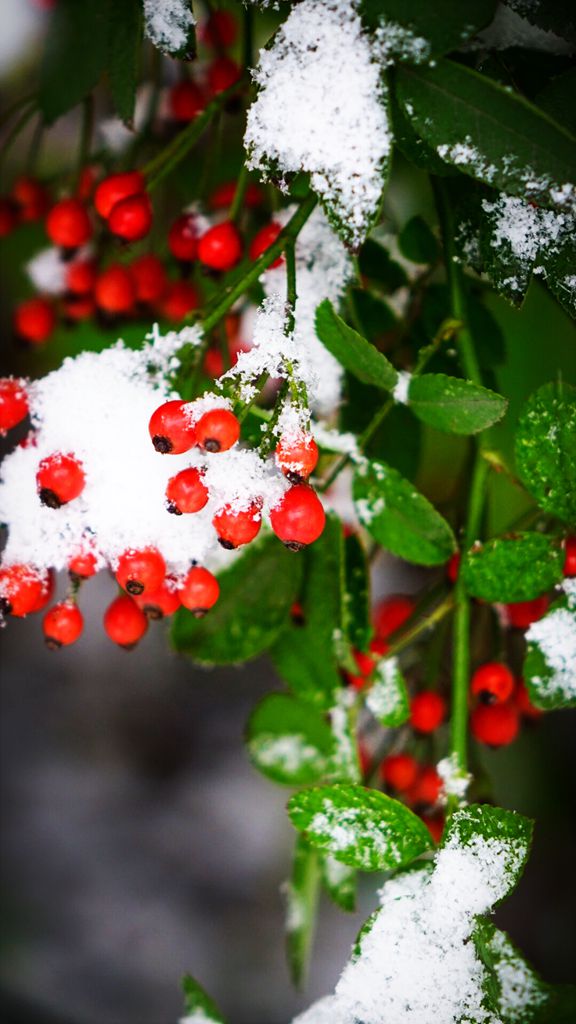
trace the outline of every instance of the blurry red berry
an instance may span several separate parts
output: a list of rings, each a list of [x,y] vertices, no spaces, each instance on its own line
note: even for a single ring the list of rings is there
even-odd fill
[[[21,422],[27,415],[29,411],[28,397],[23,381],[12,377],[7,378],[0,378],[0,436]]]
[[[90,260],[78,260],[69,264],[66,269],[66,290],[75,295],[85,295],[91,293],[94,288],[97,276],[97,271],[95,263]]]
[[[191,79],[175,84],[170,90],[168,98],[168,105],[170,114],[173,119],[180,122],[190,122],[205,108],[205,100],[201,89]]]
[[[155,591],[160,587],[166,576],[166,565],[162,554],[154,547],[148,547],[141,549],[127,549],[119,558],[115,570],[115,576],[118,583],[123,589],[133,596]]]
[[[455,583],[458,577],[461,560],[461,556],[460,552],[455,552],[451,557],[447,564],[446,571],[448,578],[452,583]]]
[[[107,609],[104,616],[104,627],[107,634],[113,642],[126,649],[133,649],[146,632],[148,627],[148,618],[129,595],[121,595],[114,600]]]
[[[314,490],[306,484],[299,484],[289,488],[285,493],[280,501],[270,512],[270,521],[273,531],[290,550],[298,550],[307,545],[314,542],[322,533],[325,525],[325,512],[323,506]]]
[[[260,530],[262,521],[260,503],[254,502],[247,509],[235,510],[228,505],[219,511],[214,517],[212,522],[218,536],[218,540],[222,547],[229,549],[234,549],[250,542],[256,537]]]
[[[96,169],[91,166],[86,166],[82,169],[76,191],[77,197],[85,202],[91,199],[96,183]]]
[[[242,253],[242,241],[236,228],[232,222],[226,221],[211,228],[198,240],[198,258],[202,264],[214,270],[225,271],[232,269],[240,260]]]
[[[545,595],[529,601],[512,603],[505,605],[506,614],[508,623],[511,627],[524,629],[540,619],[546,614],[549,604],[549,598]]]
[[[121,201],[145,191],[145,183],[143,175],[138,171],[129,171],[111,175],[102,180],[96,189],[94,196],[94,204],[98,213],[102,218],[107,219],[115,205]]]
[[[202,567],[192,567],[188,573],[179,591],[180,598],[182,605],[192,612],[196,618],[203,617],[216,603],[219,597],[220,589],[218,582],[212,573]]]
[[[223,184],[216,188],[209,199],[209,205],[213,210],[229,207],[233,200],[237,186],[237,181],[231,181]],[[244,194],[243,201],[244,206],[251,208],[259,206],[263,200],[263,194],[261,189],[253,183],[249,183]]]
[[[149,432],[155,449],[162,454],[181,454],[190,450],[196,443],[196,432],[191,420],[189,404],[181,400],[171,400],[158,407],[152,415],[149,424]]]
[[[92,237],[92,225],[87,211],[83,203],[75,198],[67,198],[56,203],[49,212],[46,219],[46,232],[54,245],[67,249],[75,249],[85,244]]]
[[[67,567],[69,573],[74,577],[81,579],[86,579],[91,577],[97,573],[98,558],[95,552],[88,547],[79,549],[69,560]]]
[[[416,761],[412,756],[405,754],[397,754],[386,757],[382,763],[380,770],[381,777],[388,786],[398,792],[402,792],[409,789],[415,783],[418,773],[418,765]]]
[[[199,512],[206,504],[209,498],[209,491],[203,482],[201,470],[190,467],[181,471],[169,480],[166,489],[167,506],[170,512],[177,514],[187,514]]]
[[[563,570],[564,577],[569,577],[576,576],[576,536],[567,536],[565,542],[565,560]]]
[[[514,689],[515,682],[513,674],[505,664],[498,662],[490,662],[482,665],[474,672],[471,682],[471,692],[484,703],[489,704],[505,702],[511,696]]]
[[[56,580],[53,568],[41,571],[41,588],[38,597],[30,611],[36,613],[44,609],[54,596]]]
[[[185,213],[178,217],[173,223],[170,228],[168,236],[168,244],[171,254],[178,260],[182,262],[191,262],[196,259],[198,243],[197,221],[193,214]]]
[[[59,508],[78,497],[82,493],[85,483],[85,476],[81,461],[70,453],[65,454],[58,452],[44,458],[40,463],[36,475],[37,488],[41,503],[53,509]]]
[[[282,229],[279,224],[272,222],[260,229],[250,244],[249,253],[250,259],[254,261],[267,250],[277,239]],[[283,262],[284,258],[282,254],[270,264],[271,269],[280,266]]]
[[[93,316],[96,309],[96,305],[91,295],[70,295],[62,299],[62,313],[63,319],[71,321],[78,321],[85,320]]]
[[[317,445],[312,436],[302,431],[296,435],[281,438],[275,450],[275,460],[277,465],[288,479],[293,483],[300,483],[306,481],[317,465],[319,455]]]
[[[241,68],[235,61],[226,56],[221,56],[212,61],[209,65],[207,71],[207,82],[210,95],[214,96],[226,90],[236,83],[241,77]]]
[[[12,188],[11,197],[16,203],[19,209],[19,221],[28,222],[41,220],[45,215],[51,203],[46,189],[37,179],[27,176],[17,178]]]
[[[164,265],[158,257],[152,254],[146,254],[135,260],[128,269],[134,285],[137,303],[154,304],[160,301],[165,293],[168,284]]]
[[[208,411],[201,416],[196,423],[197,442],[202,448],[211,453],[229,450],[240,438],[240,424],[237,418],[230,410],[222,408],[216,408]]]
[[[9,198],[4,197],[0,197],[0,238],[6,237],[15,229],[19,222],[20,218],[18,208],[14,201]]]
[[[203,367],[206,374],[214,379],[218,378],[225,372],[224,358],[220,348],[210,347],[205,354]]]
[[[25,341],[34,344],[42,344],[47,340],[54,330],[56,323],[56,317],[53,306],[49,300],[40,297],[36,297],[24,301],[17,306],[14,312],[14,329],[16,334]]]
[[[524,717],[534,719],[540,718],[544,713],[542,709],[536,707],[532,702],[530,698],[528,689],[522,679],[518,679],[514,695],[514,702],[518,710]]]
[[[193,285],[185,281],[169,282],[167,290],[160,304],[160,310],[163,316],[168,320],[175,323],[179,322],[192,312],[198,308],[200,304],[200,300],[197,292]]]
[[[10,614],[15,617],[23,617],[37,610],[41,602],[46,582],[46,573],[38,570],[31,566],[19,563],[15,563],[11,565],[0,567],[0,613],[4,615]]]
[[[119,264],[112,264],[98,276],[95,286],[94,295],[97,307],[110,315],[127,314],[132,310],[135,300],[135,290],[132,278],[127,268]]]
[[[415,782],[410,788],[406,795],[411,805],[433,806],[439,799],[443,784],[440,776],[434,766],[426,766],[421,769]]]
[[[147,193],[141,193],[122,200],[113,206],[108,219],[108,227],[113,234],[127,242],[137,241],[145,237],[149,232],[152,225],[152,206]]]
[[[440,843],[444,829],[445,819],[443,815],[438,816],[422,815],[421,819],[426,826],[435,844]]]
[[[436,691],[423,691],[412,698],[410,705],[410,723],[415,730],[424,734],[432,733],[441,725],[446,715],[446,702]]]
[[[43,629],[46,646],[52,650],[73,644],[79,637],[83,630],[84,621],[81,611],[73,601],[64,601],[57,604],[47,611],[43,620]]]
[[[237,38],[238,32],[238,27],[236,18],[230,11],[224,10],[217,10],[212,12],[210,16],[200,31],[200,36],[203,43],[215,49],[227,48],[233,45]]]
[[[415,604],[414,600],[406,595],[393,595],[384,598],[378,602],[374,610],[374,623],[377,636],[383,639],[387,639],[409,619],[414,610]]]
[[[473,710],[470,720],[471,731],[474,737],[481,742],[492,747],[498,747],[510,744],[516,738],[519,729],[518,712],[511,702],[491,705],[480,704]]]
[[[146,615],[150,619],[156,620],[173,615],[181,606],[180,596],[177,581],[172,577],[167,576],[158,589],[133,596],[138,606]]]

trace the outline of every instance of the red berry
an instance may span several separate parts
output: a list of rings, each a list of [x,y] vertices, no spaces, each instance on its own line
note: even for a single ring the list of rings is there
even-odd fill
[[[267,250],[277,239],[282,229],[279,224],[272,222],[260,230],[253,239],[250,245],[249,252],[250,259],[254,261]],[[270,264],[271,268],[277,267],[281,265],[283,261],[283,257],[281,254],[275,261]]]
[[[147,193],[141,193],[122,200],[113,206],[108,219],[108,227],[112,233],[127,242],[138,241],[148,234],[152,225],[152,206]]]
[[[0,437],[23,420],[29,412],[28,397],[23,382],[15,378],[0,378]]]
[[[565,577],[569,577],[576,576],[576,536],[567,536],[565,542],[565,559],[563,573]]]
[[[170,90],[168,100],[168,104],[171,117],[175,120],[181,122],[188,122],[193,120],[205,107],[205,102],[203,94],[198,85],[189,80],[176,83]]]
[[[121,587],[133,596],[155,591],[162,585],[166,575],[166,566],[163,556],[154,546],[141,549],[128,549],[118,559],[115,572],[116,580]]]
[[[300,483],[306,480],[316,467],[319,455],[317,446],[312,436],[301,431],[296,436],[282,437],[277,445],[275,453],[276,464],[292,483]]]
[[[47,299],[36,297],[24,301],[17,306],[14,315],[14,328],[17,335],[25,341],[34,344],[43,344],[53,332],[56,322],[56,316],[52,305]]]
[[[212,13],[201,30],[201,41],[215,49],[227,48],[233,45],[236,40],[238,32],[237,21],[233,14],[229,11],[225,10],[219,10]]]
[[[414,784],[406,795],[411,805],[433,806],[438,800],[443,786],[442,780],[434,766],[427,766],[422,768]]]
[[[398,792],[402,792],[409,789],[415,783],[418,772],[418,765],[415,759],[409,755],[405,754],[387,756],[382,763],[380,770],[381,777],[387,785]]]
[[[84,201],[88,201],[91,197],[96,183],[96,169],[91,166],[85,166],[81,172],[76,192],[78,198]]]
[[[228,504],[215,515],[212,522],[218,536],[218,540],[222,547],[231,550],[251,542],[259,532],[262,520],[260,503],[254,502],[246,509],[236,511]]]
[[[452,583],[455,583],[458,577],[461,560],[461,556],[460,552],[455,552],[451,557],[447,564],[446,571],[448,578]]]
[[[72,577],[80,579],[86,579],[91,577],[96,574],[98,567],[98,555],[87,547],[81,549],[69,559],[67,568]]]
[[[12,188],[11,197],[19,207],[19,219],[24,222],[37,221],[43,218],[49,208],[49,197],[45,188],[38,180],[31,177],[23,176],[16,180]]]
[[[94,288],[97,276],[97,271],[95,263],[90,260],[79,260],[69,264],[66,271],[66,290],[75,295],[83,295],[90,294]]]
[[[410,723],[416,731],[426,734],[434,732],[444,720],[446,713],[446,704],[443,698],[434,691],[423,691],[412,698],[410,707],[411,711]]]
[[[498,747],[510,744],[516,738],[519,729],[518,712],[511,702],[491,705],[484,705],[480,704],[473,710],[470,721],[471,731],[475,738],[491,747]]]
[[[55,589],[55,572],[51,569],[41,571],[41,589],[38,597],[30,611],[33,613],[43,610],[52,599]]]
[[[445,819],[443,815],[437,816],[422,815],[421,818],[423,822],[426,826],[435,844],[440,843],[444,829]]]
[[[63,601],[49,609],[43,620],[43,630],[47,647],[52,650],[73,644],[82,633],[84,622],[82,614],[76,604],[71,601]]]
[[[166,577],[160,587],[156,590],[137,595],[134,598],[139,608],[151,619],[157,620],[174,614],[182,604],[177,584],[173,577]]]
[[[515,682],[513,674],[507,666],[498,662],[489,662],[481,666],[474,672],[471,682],[471,692],[485,704],[501,703],[509,699],[514,689]]]
[[[181,471],[169,480],[166,490],[167,506],[169,511],[176,514],[193,513],[200,511],[206,504],[210,494],[202,479],[203,474],[198,469],[191,467]]]
[[[230,58],[225,56],[221,56],[212,61],[207,70],[207,81],[210,94],[212,96],[219,94],[234,85],[241,78],[241,68],[235,61]]]
[[[206,374],[214,379],[218,378],[224,373],[225,369],[223,354],[220,348],[215,348],[211,347],[207,351],[204,358],[203,369]]]
[[[510,626],[515,628],[526,629],[533,623],[542,618],[547,612],[549,604],[549,598],[545,595],[529,601],[512,603],[505,605],[507,619]]]
[[[208,452],[213,453],[229,450],[238,440],[240,436],[240,425],[236,416],[229,409],[215,408],[203,414],[196,423],[197,443]]]
[[[130,197],[145,192],[145,183],[143,175],[138,171],[130,171],[112,175],[102,180],[96,189],[94,196],[94,205],[99,215],[107,220],[113,208],[116,204]]]
[[[196,432],[190,416],[190,405],[182,400],[172,400],[165,403],[156,409],[149,422],[149,432],[155,449],[162,454],[181,454],[190,450],[196,443]]]
[[[109,314],[124,314],[131,311],[135,300],[135,290],[131,276],[127,268],[118,264],[113,264],[100,274],[96,282],[94,295],[96,303],[99,308]]]
[[[16,204],[12,199],[4,197],[0,197],[0,237],[6,237],[15,229],[19,222],[20,217],[18,208]]]
[[[270,512],[270,521],[273,531],[290,550],[299,550],[303,547],[313,542],[322,534],[325,523],[325,513],[321,502],[313,489],[305,484],[299,484],[289,488],[285,493],[280,501]]]
[[[237,181],[231,181],[223,184],[216,188],[209,199],[209,205],[213,210],[229,207],[233,200],[236,191]],[[250,208],[259,206],[263,200],[263,192],[253,183],[249,183],[244,194],[243,204]]]
[[[85,244],[92,237],[92,225],[87,211],[83,203],[75,198],[68,198],[56,203],[49,212],[46,221],[46,232],[54,245],[67,249],[75,249]]]
[[[192,612],[196,618],[201,618],[215,605],[219,597],[220,589],[217,579],[206,569],[202,567],[192,567],[188,573],[180,589],[179,594],[182,605]]]
[[[163,317],[168,320],[174,322],[179,322],[183,319],[191,312],[197,309],[200,303],[199,297],[197,292],[193,285],[185,281],[180,281],[176,282],[171,282],[168,286],[168,290],[160,304],[160,311]]]
[[[531,702],[528,690],[524,681],[522,679],[518,680],[514,696],[514,702],[519,712],[525,717],[534,719],[539,718],[543,715],[543,711]]]
[[[366,683],[367,679],[371,676],[374,670],[376,663],[386,651],[387,645],[381,641],[373,640],[369,646],[369,653],[354,651],[353,654],[359,670],[359,675],[348,675],[348,681],[357,689],[362,689]]]
[[[164,267],[160,259],[152,254],[146,254],[135,260],[128,269],[134,285],[137,303],[154,304],[161,300],[167,288],[167,279]]]
[[[82,464],[73,454],[55,453],[41,460],[36,476],[37,489],[42,504],[54,509],[59,508],[78,497],[82,493],[85,483],[85,476]]]
[[[65,297],[62,301],[62,315],[65,320],[74,321],[79,321],[87,319],[93,316],[96,308],[95,303],[91,295],[73,296]]]
[[[41,606],[47,583],[47,574],[40,571],[31,566],[17,563],[0,568],[0,613],[4,615],[10,614],[15,617],[23,617],[30,613],[35,612]]]
[[[394,595],[386,597],[379,601],[374,610],[374,623],[377,636],[382,639],[387,639],[409,619],[414,610],[415,602],[406,595]]]
[[[171,254],[178,260],[184,262],[192,262],[196,258],[198,246],[196,218],[191,214],[185,214],[178,217],[173,223],[169,231],[168,238],[168,244]]]
[[[146,632],[148,627],[148,618],[129,595],[121,595],[114,600],[107,609],[103,619],[105,631],[113,642],[126,649],[133,649]]]
[[[200,239],[198,245],[198,258],[202,264],[214,270],[225,271],[232,269],[240,260],[242,253],[242,240],[234,224],[229,221],[225,221],[209,229]]]

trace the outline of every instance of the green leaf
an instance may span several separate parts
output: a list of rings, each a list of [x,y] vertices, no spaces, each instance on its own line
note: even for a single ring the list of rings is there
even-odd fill
[[[59,0],[50,15],[44,51],[40,68],[39,101],[40,109],[47,123],[51,123],[78,104],[96,85],[106,65],[108,50],[108,34],[109,0],[98,2],[80,2],[76,0]]]
[[[565,127],[571,134],[576,134],[576,106],[571,102],[576,91],[576,68],[573,67],[563,73],[552,78],[542,90],[535,96],[535,103],[554,120]]]
[[[569,523],[576,523],[576,389],[564,382],[546,384],[540,388],[529,398],[519,421],[515,442],[515,452],[517,469],[522,482],[540,507],[545,511]]]
[[[390,91],[390,101],[389,105],[392,129],[395,145],[409,162],[418,168],[430,174],[443,177],[454,176],[459,173],[443,161],[432,147],[417,133],[411,120],[398,101],[396,91],[393,87]]]
[[[291,879],[285,886],[286,906],[286,938],[288,959],[293,983],[301,988],[306,980],[315,928],[320,879],[320,873],[318,852],[311,847],[302,836],[298,836],[295,846]]]
[[[225,1024],[224,1019],[214,1003],[201,986],[189,975],[185,975],[182,981],[182,986],[184,993],[184,1002],[186,1015],[192,1017],[196,1015],[196,1019],[206,1021],[206,1024]]]
[[[301,558],[283,547],[276,537],[266,536],[253,543],[244,554],[236,559],[230,567],[219,574],[220,594],[218,602],[204,619],[198,621],[188,610],[180,609],[173,618],[172,638],[175,648],[190,655],[195,661],[202,664],[226,664],[243,662],[259,655],[274,643],[287,622],[290,608],[298,593],[303,568]]]
[[[312,709],[289,695],[279,694],[269,694],[257,705],[248,721],[246,737],[248,750],[253,764],[266,776],[276,782],[289,785],[299,785],[318,781],[327,774],[334,751],[334,745],[331,730],[323,717]]]
[[[491,1006],[497,1013],[503,1024],[532,1024],[536,1015],[549,1001],[549,993],[548,988],[514,945],[506,933],[496,928],[492,922],[478,917],[473,935],[473,939],[479,958],[489,972]]]
[[[384,300],[363,289],[355,288],[351,290],[351,299],[356,320],[369,341],[377,344],[396,328],[398,323],[397,319],[390,307]]]
[[[374,539],[393,554],[419,565],[443,565],[456,550],[456,542],[451,527],[426,498],[407,480],[385,463],[372,461],[358,467],[354,478],[353,493],[359,519]]]
[[[166,55],[188,61],[196,55],[196,38],[195,25],[192,13],[192,0],[179,0],[175,3],[164,4],[164,10],[156,10],[151,6],[150,12],[145,14],[145,31],[147,36],[160,51]]]
[[[565,594],[552,605],[544,617],[531,625],[526,634],[527,646],[523,675],[528,688],[531,701],[536,706],[545,710],[576,706],[576,582],[567,580],[564,585]]]
[[[419,64],[434,57],[458,48],[492,20],[497,4],[496,0],[466,0],[465,4],[455,3],[451,0],[436,0],[432,3],[424,3],[420,0],[361,0],[360,11],[366,25],[371,29],[380,29],[378,40],[387,58]]]
[[[489,602],[513,603],[530,600],[543,594],[562,579],[564,555],[557,539],[540,533],[527,531],[518,533],[511,537],[495,538],[475,547],[465,555],[462,563],[461,576],[469,593],[476,597]]]
[[[544,0],[540,2],[532,3],[525,0],[506,0],[506,5],[532,24],[547,31],[553,32],[557,35],[572,42],[576,42],[576,19],[574,15],[574,6],[571,0]]]
[[[341,909],[347,912],[353,912],[356,908],[356,884],[357,878],[355,869],[344,864],[330,854],[324,854],[321,859],[322,881],[324,887],[331,900]]]
[[[345,630],[352,646],[358,650],[365,651],[372,637],[373,631],[371,620],[370,579],[367,562],[366,553],[359,539],[354,533],[344,540],[345,558],[345,574],[344,617]]]
[[[119,117],[128,125],[132,124],[139,70],[142,35],[142,7],[141,0],[114,0],[110,6],[108,37],[108,51],[107,66],[113,102]]]
[[[408,691],[406,682],[397,659],[384,657],[379,661],[374,672],[373,681],[366,698],[366,705],[377,720],[386,728],[396,728],[403,724],[409,717],[410,713]]]
[[[508,404],[506,399],[492,391],[472,382],[443,374],[425,374],[412,377],[409,388],[408,405],[419,419],[437,429],[450,433],[466,435],[478,433],[504,417]]]
[[[443,159],[468,175],[508,192],[547,205],[562,205],[568,203],[576,180],[576,140],[563,128],[518,94],[512,92],[490,79],[462,65],[441,59],[434,67],[418,68],[398,67],[396,82],[399,102],[411,118],[416,131],[430,144]]]
[[[308,789],[295,794],[288,803],[288,812],[293,824],[312,845],[331,854],[339,861],[364,871],[393,870],[407,864],[433,846],[425,824],[404,805],[380,792],[360,786],[345,784]]]
[[[328,300],[324,300],[317,308],[315,325],[317,336],[328,350],[340,363],[346,369],[363,382],[388,390],[393,389],[397,381],[397,372],[385,356],[346,323],[334,310]]]
[[[516,885],[524,869],[528,856],[532,840],[533,824],[532,820],[513,811],[487,805],[472,805],[456,810],[448,820],[441,844],[441,849],[458,846],[464,849],[474,847],[479,837],[486,842],[497,841],[498,851],[494,854],[496,862],[495,868],[500,876],[499,886],[501,893],[496,902],[500,902]]]
[[[417,264],[433,264],[439,255],[439,247],[436,237],[423,217],[415,214],[404,226],[398,237],[399,249],[406,258]]]
[[[387,250],[373,239],[368,239],[364,244],[359,255],[359,267],[362,276],[369,278],[383,286],[386,291],[393,292],[409,283],[405,270],[392,258]]]

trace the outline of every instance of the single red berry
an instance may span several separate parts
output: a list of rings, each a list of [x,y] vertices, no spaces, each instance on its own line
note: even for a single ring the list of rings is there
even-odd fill
[[[145,183],[143,175],[138,171],[129,171],[111,175],[102,180],[97,187],[94,196],[94,205],[99,215],[107,220],[114,206],[121,201],[145,191]]]
[[[86,579],[95,575],[98,570],[98,555],[87,546],[79,549],[69,560],[67,567],[68,571],[73,578],[82,579]]]
[[[190,122],[205,108],[205,100],[202,91],[197,84],[190,80],[186,80],[175,84],[170,90],[168,98],[168,106],[171,117],[178,122]]]
[[[168,236],[168,246],[171,253],[176,259],[182,262],[192,262],[196,258],[198,246],[198,236],[196,219],[191,213],[184,213],[175,220],[170,228]]]
[[[56,579],[53,569],[48,569],[40,572],[41,584],[40,592],[37,599],[34,604],[30,609],[31,613],[36,613],[44,609],[52,599],[55,591]]]
[[[54,650],[74,644],[83,631],[84,620],[81,611],[73,601],[63,601],[53,606],[45,615],[43,621],[43,629],[46,645],[49,649]]]
[[[98,308],[109,314],[126,314],[132,310],[135,299],[135,290],[132,278],[127,268],[119,264],[113,264],[101,273],[97,279],[94,292],[96,304]]]
[[[446,713],[446,702],[436,691],[423,691],[412,698],[410,706],[411,713],[410,720],[412,726],[416,731],[426,734],[434,732],[444,720]]]
[[[91,166],[85,166],[81,172],[76,192],[78,198],[84,201],[88,201],[92,196],[96,183],[97,176],[96,169]]]
[[[0,436],[4,435],[9,430],[18,424],[27,416],[29,411],[28,396],[22,381],[12,377],[7,378],[0,378]]]
[[[448,563],[447,562],[446,573],[449,580],[454,584],[458,577],[461,560],[461,556],[460,552],[457,552],[452,555]]]
[[[198,293],[192,284],[186,281],[169,282],[167,291],[160,304],[160,311],[163,317],[169,321],[177,323],[184,319],[190,313],[197,309],[200,304]]]
[[[56,323],[56,316],[51,302],[41,297],[36,297],[24,301],[17,306],[14,313],[14,329],[16,334],[25,341],[32,344],[42,344],[47,340],[54,330]]]
[[[510,744],[517,736],[519,728],[518,712],[511,702],[491,705],[479,704],[472,712],[470,722],[471,731],[474,737],[483,743],[494,748]]]
[[[358,675],[348,675],[348,682],[357,689],[362,689],[373,672],[375,667],[376,663],[386,651],[387,646],[383,641],[374,640],[369,644],[369,653],[357,651],[353,652],[359,671]]]
[[[121,595],[114,600],[107,609],[103,619],[105,631],[112,641],[127,650],[133,649],[147,631],[148,625],[148,618],[129,595]]]
[[[127,242],[133,242],[144,238],[149,232],[152,225],[152,207],[149,196],[145,193],[141,193],[122,200],[113,206],[108,219],[108,227],[113,234]]]
[[[134,597],[137,604],[149,619],[157,620],[173,615],[181,606],[181,601],[178,586],[175,578],[167,576],[159,588],[153,591],[143,593]]]
[[[231,550],[250,542],[256,537],[260,530],[262,521],[261,512],[261,506],[259,502],[253,502],[247,509],[235,510],[229,505],[224,506],[214,517],[212,522],[218,536],[218,540],[222,547]]]
[[[236,191],[237,181],[231,181],[218,186],[209,198],[209,205],[213,210],[226,208],[230,206],[233,200]],[[263,198],[262,190],[258,186],[253,183],[249,183],[244,194],[243,203],[246,207],[253,208],[261,205]]]
[[[219,271],[227,271],[233,268],[240,260],[242,253],[242,240],[234,224],[229,221],[225,221],[208,230],[198,241],[198,257],[201,263],[207,267]]]
[[[88,319],[94,315],[96,309],[96,305],[91,295],[71,295],[62,299],[62,315],[64,320],[73,321],[80,321]]]
[[[128,269],[133,282],[137,302],[148,304],[154,304],[160,301],[165,293],[168,284],[164,265],[158,257],[152,254],[146,254],[135,260]]]
[[[294,436],[282,437],[277,445],[275,453],[275,460],[278,467],[292,483],[301,483],[307,479],[316,467],[319,455],[317,444],[310,434],[300,431]]]
[[[321,502],[313,489],[305,484],[299,484],[289,488],[285,493],[280,501],[270,512],[270,521],[273,531],[288,548],[296,551],[313,542],[322,534],[325,523],[325,513]]]
[[[277,239],[282,229],[280,225],[272,221],[257,232],[250,245],[249,252],[250,259],[254,261],[266,251]],[[280,266],[283,262],[283,255],[281,254],[275,261],[270,264],[271,269]]]
[[[418,765],[416,761],[412,756],[405,754],[397,754],[386,757],[382,763],[380,769],[380,773],[383,780],[388,786],[398,792],[402,792],[409,789],[415,783],[418,773]]]
[[[75,198],[68,198],[56,203],[49,212],[46,219],[46,231],[53,244],[65,249],[74,249],[86,244],[92,235],[92,225],[87,211],[83,203]]]
[[[41,605],[46,584],[46,574],[31,566],[19,563],[0,567],[0,612],[3,616],[9,614],[15,617],[23,617],[36,611]]]
[[[565,560],[563,570],[564,577],[569,577],[576,576],[576,535],[566,537],[565,544]]]
[[[218,582],[212,573],[202,567],[192,567],[188,573],[179,591],[180,598],[182,605],[192,612],[196,618],[201,618],[215,605],[219,597],[220,589]]]
[[[514,702],[519,712],[525,717],[532,719],[540,718],[544,712],[533,704],[530,698],[528,690],[523,680],[519,678],[514,695]]]
[[[7,237],[16,227],[20,220],[20,215],[18,207],[14,201],[8,197],[0,197],[0,237]]]
[[[305,615],[303,607],[299,602],[294,602],[291,607],[290,612],[290,617],[294,625],[299,626],[303,626],[305,623]]]
[[[221,56],[212,61],[208,67],[207,72],[207,82],[210,95],[214,96],[226,90],[236,83],[241,77],[241,68],[235,61],[230,58],[225,56]]]
[[[214,408],[203,414],[196,423],[197,442],[202,448],[211,453],[229,450],[240,438],[240,424],[237,418],[230,410],[223,408]]]
[[[515,682],[513,674],[507,666],[499,662],[490,662],[482,665],[474,672],[471,682],[471,692],[484,703],[489,704],[505,702],[511,696],[514,689]]]
[[[166,566],[163,556],[154,546],[141,549],[128,549],[118,559],[115,572],[116,580],[121,587],[133,596],[155,591],[160,587],[166,576]]]
[[[11,197],[19,208],[19,219],[24,222],[38,221],[44,217],[49,207],[50,202],[48,194],[44,186],[35,178],[27,176],[17,178],[12,188]]]
[[[421,769],[415,782],[410,788],[406,795],[411,805],[433,806],[438,800],[440,796],[443,784],[440,776],[434,766],[426,766]]]
[[[95,263],[90,260],[78,260],[69,264],[66,270],[66,290],[74,295],[85,295],[89,294],[93,291],[97,277],[97,271]]]
[[[190,450],[196,443],[196,432],[190,416],[190,405],[182,400],[171,400],[158,407],[152,415],[149,424],[149,431],[155,450],[163,454],[181,454]]]
[[[209,497],[209,492],[203,481],[203,473],[192,466],[181,471],[169,480],[166,489],[167,506],[169,511],[178,515],[199,512],[206,504]]]
[[[200,35],[202,42],[215,49],[227,48],[233,45],[236,40],[238,33],[238,27],[236,18],[230,11],[224,10],[217,10],[212,13],[201,30]]]
[[[549,598],[545,595],[529,601],[512,603],[505,605],[506,615],[509,625],[515,628],[526,629],[533,623],[542,618],[547,612],[549,604]]]
[[[376,605],[373,616],[376,634],[380,639],[387,639],[409,619],[414,610],[415,604],[414,600],[406,595],[393,595],[384,598]]]
[[[426,826],[430,834],[433,841],[436,845],[440,843],[444,831],[445,819],[443,815],[437,816],[439,815],[421,815],[421,819]]]
[[[81,461],[76,458],[72,453],[65,454],[57,452],[45,458],[40,462],[36,477],[37,490],[42,504],[54,509],[59,508],[78,497],[82,493],[85,483],[85,476]]]
[[[211,347],[207,351],[204,358],[203,368],[206,375],[215,379],[219,378],[225,371],[225,367],[223,354],[220,348]]]

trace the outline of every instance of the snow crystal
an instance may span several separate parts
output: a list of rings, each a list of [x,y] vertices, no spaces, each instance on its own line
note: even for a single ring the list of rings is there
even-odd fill
[[[336,704],[330,709],[329,716],[335,747],[335,753],[333,759],[334,766],[340,776],[350,781],[359,781],[360,771],[355,740],[350,724],[350,710],[356,700],[353,691],[343,688],[337,692]]]
[[[175,53],[185,47],[190,29],[196,23],[189,0],[144,0],[145,33],[154,45],[164,52]]]
[[[576,580],[565,580],[563,586],[568,599],[568,607],[560,607],[548,613],[545,617],[531,625],[525,634],[528,645],[534,645],[542,652],[548,671],[544,678],[533,676],[533,682],[538,685],[538,689],[542,696],[557,694],[564,700],[574,700],[576,696]]]
[[[492,230],[490,243],[493,248],[499,249],[504,243],[525,272],[545,273],[545,268],[537,262],[541,255],[549,257],[558,252],[560,246],[576,228],[576,219],[570,214],[538,208],[519,198],[502,194],[493,203],[483,199],[482,207],[487,214]]]
[[[259,87],[258,95],[248,112],[245,144],[249,154],[249,165],[268,175],[310,172],[312,187],[322,198],[329,212],[342,222],[352,244],[357,247],[362,241],[378,208],[383,185],[382,168],[392,146],[380,69],[352,0],[303,0],[290,14],[277,34],[271,48],[261,52],[259,65],[252,75]]]
[[[389,66],[400,60],[407,60],[411,63],[417,64],[426,62],[430,58],[431,47],[430,42],[425,38],[418,36],[405,26],[389,21],[381,20],[374,33],[375,51],[382,63]]]
[[[472,780],[472,776],[461,768],[457,755],[453,753],[449,756],[441,760],[437,765],[437,771],[442,780],[443,786],[443,798],[453,796],[462,801],[465,799],[467,791]]]
[[[304,766],[317,763],[319,755],[317,749],[306,742],[304,734],[285,734],[281,736],[271,733],[263,732],[249,741],[249,748],[254,757],[260,765],[274,768],[290,774],[294,773]]]
[[[361,457],[357,436],[351,433],[344,433],[334,429],[330,429],[319,423],[314,423],[312,429],[313,435],[318,445],[322,448],[328,451],[348,456],[354,461],[358,461]]]
[[[576,186],[571,183],[559,184],[545,175],[537,175],[532,168],[519,160],[517,156],[509,153],[499,156],[496,163],[490,162],[473,143],[471,138],[468,134],[461,142],[437,144],[436,149],[442,159],[461,167],[489,184],[494,184],[499,173],[513,175],[516,180],[516,187],[529,199],[541,200],[546,196],[556,207],[573,209],[576,199]]]
[[[409,400],[409,389],[412,377],[410,373],[406,371],[398,371],[398,380],[392,392],[392,396],[398,403],[407,404]]]
[[[500,1004],[509,1024],[519,1024],[526,1019],[526,1010],[540,1005],[546,1001],[547,997],[534,974],[509,941],[506,935],[496,930],[490,942],[490,950],[495,956],[494,968],[500,987]]]
[[[487,181],[492,182],[498,171],[497,165],[487,162],[485,158],[473,144],[470,135],[461,142],[450,144],[441,144],[436,147],[438,154],[442,159],[470,170]]]
[[[405,693],[397,657],[383,658],[377,663],[374,675],[373,683],[368,693],[366,705],[377,720],[381,722],[401,712],[406,702]]]

